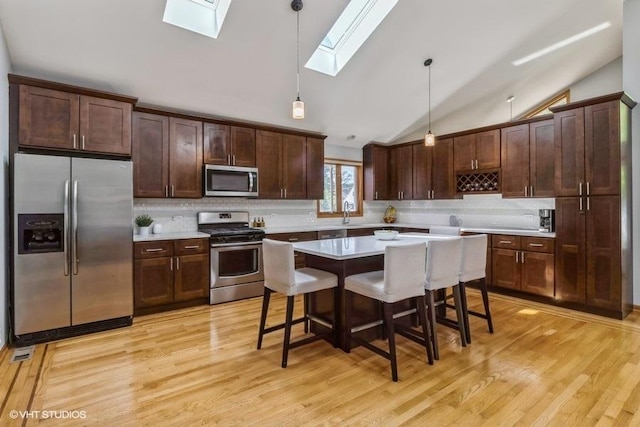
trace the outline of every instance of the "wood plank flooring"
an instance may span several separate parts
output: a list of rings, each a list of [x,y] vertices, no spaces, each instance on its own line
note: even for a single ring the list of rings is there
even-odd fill
[[[360,347],[347,354],[322,341],[290,351],[288,368],[281,369],[282,332],[266,335],[262,351],[255,350],[261,298],[213,306],[207,306],[136,318],[132,327],[38,345],[31,361],[8,363],[14,349],[4,349],[0,354],[0,426],[65,425],[133,426],[222,425],[296,426],[301,425],[394,425],[539,426],[640,425],[640,313],[635,312],[622,322],[507,297],[490,294],[496,333],[488,334],[484,320],[471,317],[472,345],[462,349],[455,330],[438,325],[441,359],[433,366],[427,365],[423,348],[397,335],[400,382],[391,382],[388,361]],[[284,318],[284,298],[274,295],[269,320],[272,324]],[[479,294],[469,289],[469,304],[475,309],[481,305]],[[23,413],[12,419],[12,411],[31,411],[26,419]],[[302,335],[302,325],[297,325],[295,336]]]

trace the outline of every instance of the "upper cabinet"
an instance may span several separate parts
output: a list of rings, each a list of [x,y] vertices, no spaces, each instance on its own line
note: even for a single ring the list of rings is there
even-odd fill
[[[44,149],[87,152],[131,156],[131,119],[132,105],[136,99],[111,94],[10,75],[11,91],[19,102],[11,104],[17,111],[17,142],[19,146]]]
[[[133,151],[134,173],[134,197],[202,198],[202,145],[202,122],[135,111],[133,115]]]
[[[392,199],[404,200],[405,199],[409,200],[413,198],[413,149],[411,145],[402,145],[404,146],[392,147],[390,150],[390,168],[391,172],[390,181],[390,192],[389,197]]]
[[[413,149],[412,155],[413,177],[413,199],[422,200],[445,199],[453,198],[455,194],[453,163],[453,140],[449,138],[447,139],[437,139],[434,147],[425,147],[422,142],[411,145]]]
[[[384,200],[388,199],[389,187],[389,149],[378,145],[370,144],[363,147],[364,192],[364,200]]]
[[[306,137],[306,179],[307,191],[306,198],[308,199],[319,200],[324,198],[324,140],[320,138],[316,138]]]
[[[509,127],[501,129],[501,152],[502,192],[503,197],[554,197],[554,158],[553,120],[546,120],[541,122],[528,123]]]
[[[241,127],[210,123],[204,123],[203,127],[204,137],[204,163],[210,164],[234,166],[249,167],[256,167],[256,154],[255,129],[245,127]]]
[[[454,167],[456,172],[461,171],[500,168],[500,129],[491,130],[465,135],[454,138]]]

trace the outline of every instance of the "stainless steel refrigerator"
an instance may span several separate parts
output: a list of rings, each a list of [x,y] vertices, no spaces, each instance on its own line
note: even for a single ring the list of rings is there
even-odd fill
[[[132,241],[132,162],[126,161],[63,157],[16,153],[14,159],[13,227],[14,249],[12,284],[13,306],[13,336],[18,343],[41,342],[56,338],[109,328],[109,320],[117,327],[121,323],[130,324],[133,312]]]

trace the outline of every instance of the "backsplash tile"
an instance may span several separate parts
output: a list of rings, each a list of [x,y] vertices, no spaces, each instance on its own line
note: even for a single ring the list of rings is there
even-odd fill
[[[450,216],[455,215],[465,227],[508,227],[537,229],[539,222],[538,209],[555,209],[555,202],[554,198],[505,199],[498,195],[469,195],[462,199],[423,201],[364,201],[364,217],[351,217],[351,223],[380,223],[387,207],[392,204],[397,210],[397,221],[403,223],[437,225],[448,225]],[[154,224],[162,224],[163,232],[176,232],[195,231],[197,227],[196,214],[201,211],[231,210],[248,211],[251,218],[262,217],[268,226],[273,227],[310,224],[329,225],[340,225],[343,218],[318,219],[316,213],[316,201],[298,200],[261,200],[234,198],[204,198],[202,199],[134,199],[134,215],[149,214],[154,220]]]

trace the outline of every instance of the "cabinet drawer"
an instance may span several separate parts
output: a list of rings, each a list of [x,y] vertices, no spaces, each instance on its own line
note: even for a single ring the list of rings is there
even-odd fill
[[[284,233],[280,233],[272,234],[267,235],[266,238],[275,240],[293,242],[306,241],[317,240],[317,232],[312,231],[310,232]]]
[[[521,236],[503,235],[492,235],[492,248],[517,249],[521,249]]]
[[[175,255],[179,256],[184,255],[202,254],[206,253],[209,249],[209,239],[184,239],[175,241]]]
[[[532,252],[550,253],[554,253],[554,239],[548,238],[522,237],[522,245],[521,249]]]
[[[174,255],[173,246],[173,241],[158,241],[156,242],[140,242],[134,243],[134,258],[137,259],[155,258],[162,257],[169,257]]]

